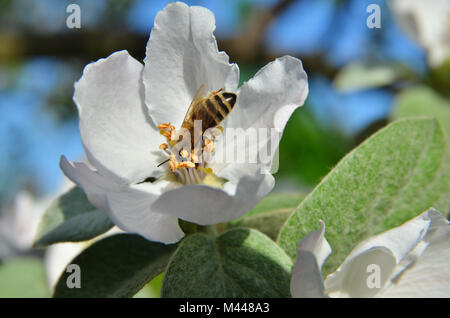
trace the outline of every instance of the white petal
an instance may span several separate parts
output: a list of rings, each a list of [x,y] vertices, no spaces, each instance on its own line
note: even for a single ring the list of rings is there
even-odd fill
[[[371,297],[376,295],[399,273],[408,268],[413,260],[411,257],[413,252],[421,247],[421,244],[431,239],[438,229],[447,224],[441,215],[433,210],[425,212],[400,226],[370,238],[358,244],[335,273],[329,276],[325,282],[326,289],[330,296],[343,295],[347,295],[351,297]],[[380,274],[380,284],[375,287],[367,283],[367,280],[373,278],[376,271]]]
[[[395,258],[390,250],[384,247],[373,247],[348,260],[346,260],[336,272],[327,277],[325,281],[325,286],[327,294],[331,297],[372,297],[376,295],[390,278],[396,263]],[[373,281],[374,277],[378,280]]]
[[[415,255],[415,259],[394,279],[391,285],[383,291],[380,296],[385,297],[449,297],[450,285],[450,227],[447,220],[441,215],[437,216],[435,215],[430,217],[435,221],[430,226],[424,241],[428,243],[423,253],[419,255]]]
[[[80,80],[75,85],[74,100],[78,108],[80,119],[80,131],[82,140],[88,159],[102,175],[114,176],[118,183],[131,183],[141,181],[150,176],[155,174],[158,155],[158,145],[162,140],[158,131],[153,127],[144,107],[143,87],[141,77],[143,66],[125,51],[119,51],[106,58],[87,65]]]
[[[220,158],[226,153],[230,153],[233,149],[244,150],[251,155],[246,157],[252,158],[254,154],[258,154],[258,163],[269,171],[286,123],[296,108],[303,105],[308,93],[307,75],[303,69],[301,61],[291,56],[284,56],[266,65],[250,80],[242,85],[239,91],[236,105],[230,115],[224,120],[225,136],[230,128],[238,129],[243,128],[248,131],[244,134],[254,140],[249,145],[243,138],[219,138],[216,147],[216,156]],[[229,166],[216,164],[213,169],[218,171],[218,175],[229,180],[233,179],[233,175],[245,173],[245,165],[228,162]]]
[[[448,298],[450,289],[450,241],[448,238],[447,241],[434,244],[428,247],[418,260],[409,268],[385,291],[379,296],[386,297],[431,297]]]
[[[322,221],[320,221],[321,225],[321,229],[310,233],[304,238],[299,242],[298,250],[309,251],[313,253],[317,261],[319,269],[322,267],[323,263],[330,254],[332,250],[330,246],[325,237],[325,223]]]
[[[176,242],[184,236],[184,234],[179,227],[177,218],[169,215],[163,215],[150,212],[150,206],[165,189],[170,186],[169,182],[164,181],[151,183],[145,183],[129,187],[125,185],[118,185],[112,180],[107,178],[92,170],[83,163],[69,163],[66,158],[62,156],[60,165],[64,173],[84,190],[90,202],[99,209],[107,213],[113,222],[123,230],[132,233],[137,233],[152,241],[159,241],[167,244]]]
[[[298,248],[297,258],[291,281],[291,294],[293,298],[325,297],[324,291],[323,280],[321,274],[321,266],[331,252],[331,248],[324,236],[325,232],[325,225],[321,220],[321,229],[310,233],[306,237],[300,241]]]
[[[105,212],[108,212],[108,205],[106,199],[106,193],[114,191],[123,191],[124,186],[119,185],[112,179],[101,175],[97,172],[92,170],[84,163],[72,163],[67,160],[65,156],[61,156],[60,162],[60,166],[65,175],[83,189],[89,201],[98,209]]]
[[[178,217],[187,221],[203,225],[225,222],[238,218],[249,211],[272,189],[274,182],[272,175],[268,174],[260,174],[253,177],[245,177],[241,179],[239,183],[235,185],[230,182],[224,185],[224,190],[202,185],[190,185],[164,192],[154,203],[151,208],[152,212]]]
[[[432,232],[436,226],[442,225],[442,216],[434,210],[430,210],[421,214],[402,225],[372,237],[362,242],[355,247],[347,258],[350,259],[367,250],[375,246],[382,246],[390,250],[396,259],[397,264],[416,247],[419,242]]]
[[[228,91],[233,91],[237,90],[239,72],[236,64],[229,64],[228,56],[223,52],[219,52],[213,32],[215,28],[215,21],[213,13],[204,7],[188,7],[185,3],[177,2],[169,4],[157,14],[147,47],[144,71],[143,75],[145,87],[145,100],[152,118],[156,124],[170,122],[177,127],[180,126],[189,105],[196,91],[202,84],[206,84],[208,92],[222,88]]]
[[[448,27],[448,15],[450,11],[450,1],[446,0],[430,0],[426,1],[416,0],[393,0],[388,2],[400,26],[405,32],[419,43],[423,47],[427,50],[429,62],[431,66],[436,67],[442,64],[450,55],[450,31]]]
[[[167,244],[174,243],[180,240],[184,235],[178,223],[178,218],[170,215],[165,215],[157,213],[152,213],[150,210],[151,205],[156,199],[158,194],[149,192],[156,189],[144,190],[145,185],[131,187],[124,191],[116,193],[109,193],[107,196],[110,209],[110,216],[115,223],[122,229],[130,233],[135,233],[141,235],[151,241],[158,241]],[[159,188],[157,192],[161,192]]]
[[[257,128],[266,127],[273,127],[282,131],[291,115],[294,110],[303,105],[308,93],[308,89],[307,76],[299,59],[289,56],[284,56],[269,63],[258,71],[253,78],[243,84],[239,91],[235,108],[226,120],[226,127],[253,127]]]

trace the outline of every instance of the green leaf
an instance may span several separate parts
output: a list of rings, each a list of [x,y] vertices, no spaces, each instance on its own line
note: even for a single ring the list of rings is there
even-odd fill
[[[439,120],[447,134],[447,136],[450,136],[450,102],[436,93],[434,90],[426,86],[417,86],[406,90],[399,94],[396,99],[394,109],[392,116],[393,119],[418,116],[423,115],[432,116]]]
[[[302,193],[273,193],[263,199],[257,206],[244,216],[240,219],[231,222],[229,223],[236,222],[247,217],[252,216],[257,214],[269,212],[281,209],[292,209],[296,208],[301,201],[305,198],[306,194]]]
[[[241,221],[226,225],[228,229],[240,227],[243,227],[255,229],[263,233],[273,240],[276,240],[279,234],[280,230],[292,212],[293,212],[294,208],[289,208],[285,209],[280,209],[262,213],[252,215],[241,220]]]
[[[0,298],[35,298],[50,297],[50,292],[47,286],[45,271],[42,261],[35,258],[26,257],[5,262],[7,263],[0,264]]]
[[[283,137],[280,142],[279,151],[279,169],[277,173],[277,179],[283,178],[285,181],[305,187],[314,187],[320,180],[351,148],[350,142],[337,130],[329,125],[323,125],[316,117],[309,108],[314,107],[311,101],[306,105],[294,111],[287,124],[283,133]]]
[[[64,271],[55,288],[54,297],[130,297],[134,295],[146,285],[146,284],[163,271],[167,264],[171,255],[175,251],[176,245],[166,245],[159,243],[151,242],[137,235],[131,234],[118,234],[101,240],[94,243],[74,259],[70,264],[76,264],[80,267],[81,277],[81,288],[73,288],[71,289],[67,287],[67,280],[72,273]]]
[[[232,221],[227,224],[227,229],[239,227],[243,227],[256,229],[270,237],[271,239],[275,240],[278,236],[279,231],[286,220],[292,212],[306,195],[302,193],[273,193],[263,199],[255,208],[245,215],[238,219]]]
[[[138,293],[134,295],[134,298],[160,298],[161,294],[162,282],[164,275],[164,273],[161,273],[150,281],[150,282],[143,287]]]
[[[416,118],[398,121],[379,131],[344,158],[302,202],[285,224],[280,233],[278,242],[291,258],[295,259],[298,242],[310,232],[320,227],[319,220],[323,220],[327,227],[326,237],[333,250],[324,267],[324,272],[328,273],[339,265],[358,242],[375,234],[401,224],[432,206],[440,210],[447,211],[450,201],[450,157],[444,134],[438,122],[433,119]]]
[[[406,67],[398,63],[384,64],[365,64],[360,62],[356,62],[345,66],[336,76],[334,80],[334,85],[337,90],[344,93],[366,89],[370,89],[383,86],[388,85],[402,78],[411,77],[411,72]]]
[[[282,249],[266,236],[256,230],[239,228],[228,231],[216,238],[205,234],[196,234],[189,236],[182,242],[172,258],[166,270],[163,282],[162,297],[290,297],[290,278],[292,267],[292,262]]]
[[[442,95],[448,98],[450,97],[450,89],[449,91],[450,83],[450,56],[447,56],[446,60],[442,64],[432,67],[426,77],[425,82]]]
[[[97,210],[87,199],[82,189],[75,187],[54,201],[46,211],[41,220],[34,242],[34,247],[40,247],[61,242],[76,242],[88,240],[104,233],[114,226],[107,215],[101,211]]]

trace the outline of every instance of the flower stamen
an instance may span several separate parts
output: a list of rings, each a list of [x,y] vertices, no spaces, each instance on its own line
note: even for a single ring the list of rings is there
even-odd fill
[[[203,159],[202,153],[210,153],[214,152],[214,138],[223,131],[223,127],[219,127],[219,133],[217,133],[211,138],[205,138],[203,141],[203,146],[189,151],[185,149],[175,150],[174,146],[180,141],[174,139],[177,137],[177,132],[174,126],[169,123],[157,125],[160,130],[161,135],[165,137],[167,141],[159,145],[159,148],[169,155],[168,164],[170,173],[173,173],[182,184],[207,184],[218,187],[222,186],[224,180],[215,176],[212,169],[205,167],[205,162],[201,159]]]
[[[187,159],[189,156],[189,154],[187,150],[183,149],[180,151],[180,156],[185,159]]]
[[[159,124],[157,127],[158,129],[163,130],[169,129],[171,125],[169,124],[171,123],[162,123],[164,124]]]

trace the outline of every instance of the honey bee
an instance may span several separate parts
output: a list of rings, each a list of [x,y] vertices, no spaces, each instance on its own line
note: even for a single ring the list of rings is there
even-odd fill
[[[197,91],[187,111],[181,127],[189,131],[191,138],[191,149],[196,149],[198,145],[194,145],[194,122],[197,120],[201,121],[201,136],[208,129],[218,126],[229,114],[235,105],[237,97],[235,93],[223,91],[223,89],[209,93],[208,97],[204,97],[206,87],[203,83]]]
[[[189,106],[182,123],[180,127],[190,133],[190,140],[184,140],[184,134],[175,137],[176,141],[172,148],[173,155],[177,154],[178,160],[172,159],[172,164],[178,167],[183,165],[198,166],[198,160],[201,150],[206,146],[210,145],[210,152],[213,145],[210,140],[204,139],[203,136],[207,129],[216,127],[229,115],[236,103],[237,95],[231,92],[227,92],[222,89],[209,93],[206,97],[206,87],[203,83],[199,88],[195,94]],[[169,124],[162,124],[157,127],[164,130],[162,132],[168,139],[173,140],[171,132],[164,131],[171,127],[173,131],[175,128]],[[166,150],[168,145],[163,143],[159,148]],[[194,122],[201,121],[201,131]],[[171,160],[169,159],[159,164],[158,167]],[[197,135],[202,137],[196,139]],[[176,170],[175,166],[172,170]]]

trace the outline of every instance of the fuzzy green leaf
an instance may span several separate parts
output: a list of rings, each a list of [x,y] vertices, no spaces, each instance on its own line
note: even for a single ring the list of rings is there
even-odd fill
[[[79,298],[92,297],[130,297],[134,295],[150,281],[164,270],[171,256],[175,249],[176,245],[166,245],[159,243],[151,242],[137,235],[131,234],[118,234],[101,240],[94,243],[74,259],[70,264],[76,264],[80,267],[81,279],[81,288],[67,288],[67,280],[72,273],[64,271],[55,288],[54,297],[64,298],[71,297]]]
[[[241,220],[228,225],[227,228],[234,228],[243,227],[255,229],[263,233],[273,240],[276,240],[279,234],[280,230],[292,212],[293,212],[294,208],[289,208],[285,209],[282,209],[265,212],[252,215]]]
[[[440,210],[447,211],[450,202],[450,158],[445,136],[438,122],[433,119],[417,118],[398,121],[379,131],[345,157],[341,161],[302,202],[285,224],[280,233],[278,242],[291,258],[295,260],[298,242],[310,232],[320,227],[319,220],[323,220],[327,227],[326,237],[332,247],[333,251],[325,264],[324,272],[328,273],[339,265],[358,242],[375,234],[399,225],[432,206]]]
[[[305,198],[306,194],[302,193],[273,193],[263,199],[258,205],[240,219],[229,223],[236,222],[247,217],[262,213],[269,212],[281,209],[291,209],[296,208],[301,201]]]
[[[34,247],[40,247],[61,242],[76,242],[88,240],[104,233],[114,226],[107,215],[101,211],[97,210],[87,199],[82,189],[75,187],[54,201],[46,211],[41,220],[34,242]]]
[[[271,239],[275,240],[278,236],[279,231],[286,220],[292,212],[306,195],[302,193],[274,193],[265,198],[252,210],[241,218],[232,221],[227,224],[227,228],[243,227],[256,229],[270,237]]]
[[[266,236],[256,230],[240,228],[227,231],[217,238],[204,234],[195,234],[188,237],[181,243],[171,260],[164,276],[162,292],[162,297],[290,297],[290,276],[292,268],[292,262],[282,249]]]
[[[439,120],[447,134],[450,138],[450,102],[442,97],[429,87],[425,86],[416,86],[402,92],[397,96],[394,109],[392,116],[393,119],[425,115],[428,116],[432,116]]]

